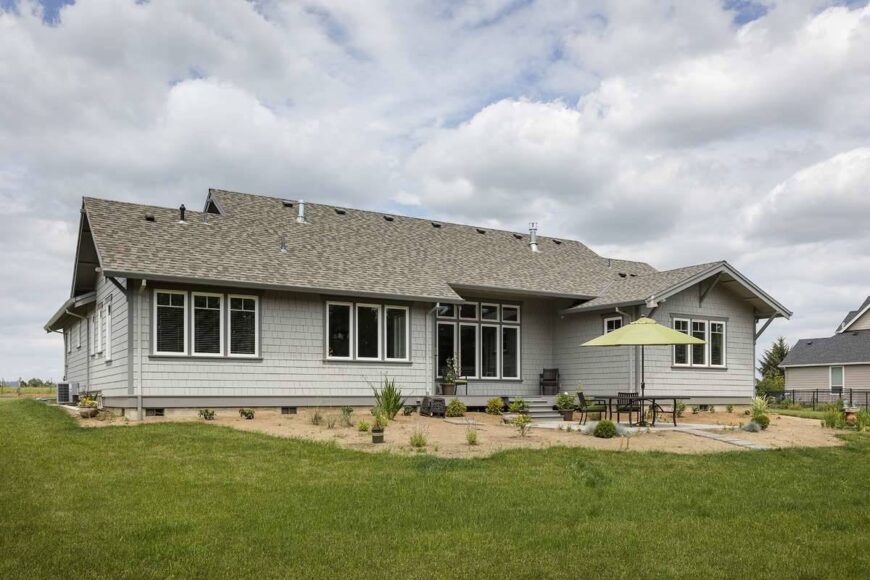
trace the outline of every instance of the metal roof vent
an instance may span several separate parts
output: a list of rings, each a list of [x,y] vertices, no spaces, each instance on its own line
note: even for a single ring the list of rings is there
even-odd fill
[[[346,215],[346,210],[342,208],[334,208],[335,213],[338,215]]]
[[[288,247],[286,234],[282,234],[280,245],[280,250],[283,254],[288,252]]]
[[[618,275],[622,278],[626,278],[627,276],[627,274],[623,272],[619,272]]]
[[[434,221],[430,224],[435,228],[441,228],[442,226],[442,224],[438,222],[434,222]]]
[[[531,251],[536,253],[540,251],[538,246],[537,233],[537,223],[532,221],[529,225],[530,231],[530,235],[529,244]]]
[[[153,213],[149,212],[146,212],[144,216],[145,221],[151,222],[155,222],[155,217]]]
[[[386,215],[383,216],[383,217],[385,221],[392,222],[395,220],[394,216]]]
[[[290,200],[282,200],[282,205],[287,208],[293,208],[294,206],[294,202]]]
[[[298,211],[297,216],[295,222],[302,224],[306,223],[305,216],[305,209],[304,200],[298,200]]]
[[[522,240],[523,238],[523,236],[521,234],[515,233],[514,232],[513,237],[518,240]]]
[[[557,245],[561,245],[562,243],[562,241],[558,239],[552,239],[553,243]]]
[[[480,234],[486,234],[486,230],[482,228],[476,228],[477,233]]]
[[[179,223],[183,224],[186,223],[185,218],[186,209],[183,203],[179,208]]]

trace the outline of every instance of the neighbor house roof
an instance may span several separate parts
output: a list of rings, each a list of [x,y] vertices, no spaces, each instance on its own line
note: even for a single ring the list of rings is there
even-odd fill
[[[869,295],[857,310],[850,311],[838,327],[838,332],[842,332],[848,329],[855,321],[858,318],[863,314],[870,309],[870,297]]]
[[[870,331],[853,331],[836,334],[830,337],[822,338],[802,339],[798,341],[780,365],[781,367],[812,366],[838,364],[870,363]]]

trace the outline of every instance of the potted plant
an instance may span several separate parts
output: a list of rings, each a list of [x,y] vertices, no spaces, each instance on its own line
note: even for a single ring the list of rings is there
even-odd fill
[[[373,445],[374,444],[384,443],[384,430],[388,423],[388,419],[385,413],[378,409],[374,414],[374,420],[371,428],[372,440]]]
[[[96,416],[98,411],[98,403],[95,396],[91,395],[84,395],[79,398],[78,404],[80,416],[83,418],[92,418]]]
[[[458,381],[459,373],[456,361],[456,355],[447,359],[446,363],[446,367],[443,379],[441,383],[441,393],[444,395],[456,395],[456,385]]]
[[[576,407],[575,402],[575,397],[568,393],[564,392],[557,395],[555,402],[557,409],[562,415],[564,421],[572,421],[573,419],[574,411]]]

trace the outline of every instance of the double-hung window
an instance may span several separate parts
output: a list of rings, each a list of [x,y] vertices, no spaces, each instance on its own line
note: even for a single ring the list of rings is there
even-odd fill
[[[844,366],[830,366],[830,389],[832,393],[842,393],[844,386]]]
[[[675,345],[673,348],[673,366],[690,366],[690,345]],[[675,318],[673,321],[673,328],[676,330],[685,334],[689,334],[690,326],[690,320],[686,319]]]
[[[380,320],[381,312],[381,306],[374,304],[356,304],[356,358],[360,360],[379,360],[381,357],[381,324]]]
[[[409,333],[409,308],[405,306],[398,306],[386,305],[384,309],[385,339],[385,359],[389,361],[405,361],[409,360],[409,344],[410,340]]]
[[[154,294],[155,302],[153,326],[154,345],[153,349],[155,354],[172,356],[185,355],[187,351],[187,295],[185,291],[167,290],[155,290]]]
[[[105,354],[104,360],[107,362],[111,361],[113,356],[112,351],[113,338],[112,329],[112,303],[110,302],[105,306],[106,316],[106,331]]]
[[[352,359],[351,349],[353,320],[352,319],[352,303],[336,302],[327,302],[326,311],[327,341],[327,359]]]
[[[709,349],[710,353],[710,366],[715,367],[724,367],[726,359],[725,322],[717,321],[710,321]]]
[[[701,345],[692,345],[692,366],[707,366],[707,344],[703,344]],[[707,321],[692,320],[692,337],[707,341]]]
[[[192,292],[193,315],[192,320],[193,354],[199,356],[222,356],[224,351],[223,339],[224,335],[223,322],[223,295],[219,294]]]
[[[91,314],[88,319],[88,331],[89,353],[93,357],[96,353],[96,314]]]
[[[79,349],[81,348],[82,338],[82,334],[83,328],[85,324],[85,321],[80,319],[78,322],[76,336],[76,348]]]
[[[673,350],[673,367],[688,367],[725,368],[727,364],[727,345],[726,322],[721,320],[692,319],[688,318],[674,318],[672,323],[674,329],[698,339],[705,341],[705,344],[685,345],[674,345]]]
[[[609,317],[605,318],[603,322],[604,328],[604,334],[609,333],[623,327],[623,320],[621,316],[616,317]]]
[[[259,326],[258,305],[259,301],[257,296],[230,294],[228,298],[229,306],[229,327],[228,331],[229,339],[228,357],[257,357],[259,352]]]
[[[103,351],[102,343],[103,331],[103,323],[102,308],[102,304],[99,304],[96,313],[96,352],[99,356]]]

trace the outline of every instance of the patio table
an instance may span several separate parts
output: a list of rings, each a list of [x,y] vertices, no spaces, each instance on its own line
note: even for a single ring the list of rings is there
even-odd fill
[[[673,424],[677,427],[676,416],[676,411],[677,401],[686,400],[690,397],[683,396],[667,395],[651,395],[632,397],[632,401],[641,402],[641,415],[644,403],[648,403],[653,407],[657,406],[659,402],[670,402],[673,406]],[[606,395],[604,396],[597,396],[596,400],[606,402],[608,411],[608,418],[612,420],[613,414],[613,403],[618,399],[618,395]],[[652,426],[655,426],[656,414],[653,412]],[[634,425],[630,421],[629,425]]]

